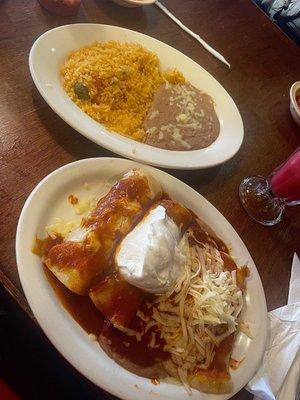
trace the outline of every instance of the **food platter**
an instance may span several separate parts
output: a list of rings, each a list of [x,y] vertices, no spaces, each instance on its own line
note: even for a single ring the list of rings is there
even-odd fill
[[[71,126],[83,135],[99,145],[128,158],[144,163],[160,167],[176,169],[197,169],[210,167],[223,163],[235,155],[242,143],[244,131],[241,116],[234,102],[220,83],[198,64],[177,50],[160,41],[146,35],[126,29],[114,26],[95,24],[74,24],[56,28],[45,33],[37,39],[32,47],[29,58],[30,71],[34,82],[40,93],[52,109]],[[110,131],[84,113],[77,105],[73,103],[65,92],[61,84],[60,69],[69,53],[84,45],[98,41],[102,42],[111,40],[139,43],[147,49],[158,54],[162,71],[172,68],[176,68],[183,73],[187,80],[194,86],[210,95],[215,103],[215,108],[220,124],[220,134],[216,141],[204,149],[185,151],[172,151],[154,147],[125,137]]]
[[[138,377],[119,366],[102,351],[97,343],[91,340],[86,332],[77,324],[63,307],[54,293],[46,278],[39,258],[31,252],[36,233],[42,237],[44,226],[58,216],[68,217],[71,211],[66,199],[72,193],[82,194],[84,183],[88,183],[98,196],[106,193],[109,186],[116,178],[129,169],[141,165],[128,160],[108,158],[95,158],[78,161],[67,165],[55,171],[43,180],[34,190],[25,204],[18,225],[16,243],[16,250],[18,269],[23,289],[33,312],[42,328],[53,344],[72,365],[93,382],[107,391],[123,399],[137,399],[142,397],[146,399],[187,399],[191,398],[205,400],[228,399],[244,386],[253,376],[259,364],[264,351],[267,332],[267,317],[265,297],[259,275],[251,257],[242,241],[227,220],[204,198],[184,183],[166,173],[150,167],[142,167],[162,184],[165,191],[174,199],[192,210],[232,249],[232,253],[239,264],[247,264],[250,270],[250,277],[247,283],[246,304],[243,317],[249,325],[253,339],[247,342],[245,350],[246,357],[237,370],[232,372],[233,389],[231,393],[215,395],[204,394],[193,390],[192,397],[188,395],[183,387],[165,382],[155,385],[148,379]],[[113,384],[117,379],[118,385]]]

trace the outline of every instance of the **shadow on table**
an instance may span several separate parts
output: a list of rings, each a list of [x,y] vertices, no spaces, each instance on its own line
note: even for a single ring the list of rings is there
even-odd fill
[[[180,170],[162,169],[166,172],[179,179],[189,185],[193,187],[197,187],[197,191],[200,189],[205,187],[212,181],[217,177],[222,167],[223,166],[217,166],[199,170]]]
[[[80,159],[94,157],[120,157],[113,153],[93,143],[71,127],[51,109],[41,96],[34,86],[32,88],[32,102],[37,115],[46,132],[68,153],[76,159]]]
[[[74,400],[80,400],[84,399],[95,400],[113,400],[115,398],[101,390],[85,378],[78,372],[59,354],[35,322],[28,317],[17,305],[7,293],[0,285],[0,375],[13,389],[18,394],[22,400],[51,400],[55,399]]]
[[[3,7],[5,4],[6,3],[10,2],[8,1],[10,0],[1,0],[0,5],[0,10],[2,6]]]

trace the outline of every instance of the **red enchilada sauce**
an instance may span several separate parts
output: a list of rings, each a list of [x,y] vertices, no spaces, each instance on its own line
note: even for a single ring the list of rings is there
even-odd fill
[[[49,282],[64,307],[87,333],[95,335],[99,340],[104,350],[118,362],[130,370],[124,359],[142,369],[130,369],[137,374],[147,376],[143,372],[145,367],[154,367],[161,360],[167,360],[171,355],[163,350],[164,343],[157,334],[156,343],[160,346],[157,348],[150,348],[149,344],[151,340],[151,332],[155,332],[154,328],[150,328],[146,334],[142,334],[139,341],[135,336],[130,336],[115,328],[101,313],[95,306],[93,302],[89,296],[82,296],[70,291],[44,266],[44,271]],[[231,271],[238,268],[229,255],[229,252],[225,244],[211,232],[208,233],[205,225],[199,227],[195,214],[192,213],[193,219],[192,227],[195,241],[214,244],[220,250],[225,268]],[[224,354],[229,352],[233,338],[230,337],[220,345],[210,369],[223,370]],[[34,252],[39,255],[47,255],[51,248],[62,241],[61,237],[54,239],[49,237],[43,240],[36,239],[36,245]],[[136,315],[131,322],[129,328],[141,333],[146,324],[139,318]],[[239,274],[237,269],[237,283],[242,288],[248,272],[247,266]],[[140,309],[147,317],[152,311],[146,305],[145,299]],[[109,346],[109,351],[104,348]],[[126,312],[126,305],[123,310]]]
[[[74,293],[69,290],[49,271],[47,267],[44,267],[45,274],[50,284],[64,307],[72,316],[81,327],[89,334],[93,334],[98,338],[100,335],[106,338],[112,351],[139,366],[146,367],[150,367],[157,363],[157,359],[166,360],[170,355],[162,350],[163,342],[160,342],[161,346],[155,349],[149,349],[148,344],[151,338],[151,329],[147,334],[143,335],[141,341],[137,341],[135,337],[131,337],[121,332],[117,329],[107,320],[103,316],[93,303],[91,299],[87,296],[82,296]],[[140,321],[136,316],[131,324],[131,329],[140,330]]]

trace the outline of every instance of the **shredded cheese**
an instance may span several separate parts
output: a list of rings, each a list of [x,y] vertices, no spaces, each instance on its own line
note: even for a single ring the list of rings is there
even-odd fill
[[[135,337],[137,341],[141,341],[141,334],[138,332],[134,330],[115,323],[115,327],[128,336],[133,336]]]
[[[243,295],[236,283],[236,273],[225,270],[223,261],[220,252],[213,244],[205,243],[190,245],[188,238],[193,235],[192,231],[188,231],[185,236],[185,248],[186,262],[182,276],[167,294],[157,295],[152,305],[152,318],[147,322],[145,332],[156,325],[154,329],[165,342],[164,351],[171,353],[171,358],[166,363],[169,374],[181,381],[188,391],[190,391],[188,378],[197,369],[208,369],[213,360],[217,346],[227,337],[237,330],[238,318],[243,306]],[[155,345],[155,333],[151,331],[150,349]],[[139,318],[143,319],[142,314],[138,313]]]

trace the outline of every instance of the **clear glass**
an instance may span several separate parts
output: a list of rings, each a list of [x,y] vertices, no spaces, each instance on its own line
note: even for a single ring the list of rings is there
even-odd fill
[[[300,205],[300,146],[286,161],[272,172],[270,176],[266,177],[258,176],[253,176],[245,178],[241,183],[239,189],[239,194],[242,205],[251,218],[260,223],[267,226],[271,226],[276,224],[282,220],[286,206]]]

